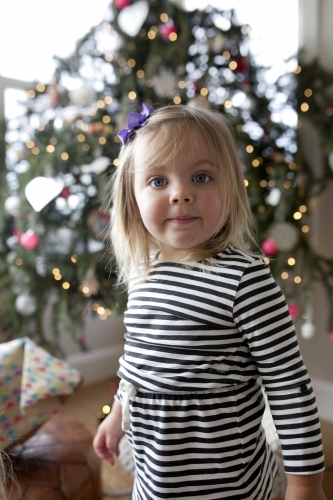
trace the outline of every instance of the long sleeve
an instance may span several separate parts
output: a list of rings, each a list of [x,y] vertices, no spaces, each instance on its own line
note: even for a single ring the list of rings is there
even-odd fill
[[[268,268],[261,259],[255,259],[245,270],[240,280],[234,302],[234,320],[247,343],[265,388],[273,418],[279,436],[284,458],[285,472],[295,474],[311,474],[324,470],[324,464],[320,426],[316,402],[310,379],[300,353],[294,326],[283,294],[273,278]]]

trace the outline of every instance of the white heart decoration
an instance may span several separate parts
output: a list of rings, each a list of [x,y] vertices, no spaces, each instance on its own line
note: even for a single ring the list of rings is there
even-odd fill
[[[136,36],[139,32],[149,12],[149,7],[148,3],[144,0],[136,2],[135,4],[129,6],[122,9],[118,16],[118,23],[122,31],[132,37]]]
[[[33,179],[26,185],[25,192],[26,197],[28,201],[36,212],[40,212],[47,204],[59,195],[64,187],[64,181],[60,178],[55,178],[41,177],[41,176]]]
[[[85,174],[93,172],[98,174],[104,171],[110,163],[110,158],[103,156],[101,156],[93,161],[92,163],[86,165],[82,165],[81,167],[81,171]]]

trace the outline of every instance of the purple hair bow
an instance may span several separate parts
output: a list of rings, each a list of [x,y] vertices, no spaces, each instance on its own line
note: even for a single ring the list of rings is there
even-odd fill
[[[148,118],[154,113],[155,109],[144,102],[142,105],[142,109],[141,113],[130,112],[128,116],[128,128],[122,129],[117,135],[121,140],[124,146],[134,134],[134,130],[144,126]]]

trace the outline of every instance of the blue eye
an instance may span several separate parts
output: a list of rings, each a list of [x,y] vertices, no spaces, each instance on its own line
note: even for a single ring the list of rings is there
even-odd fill
[[[207,183],[211,178],[208,174],[202,173],[198,173],[200,174],[196,174],[193,179],[195,181],[193,182],[202,183]]]
[[[163,178],[153,178],[149,183],[152,187],[159,188],[165,185],[166,182],[165,181]]]

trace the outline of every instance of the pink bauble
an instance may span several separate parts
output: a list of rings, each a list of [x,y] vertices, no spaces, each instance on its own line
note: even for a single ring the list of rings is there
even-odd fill
[[[290,303],[292,304],[288,304],[288,307],[291,317],[297,317],[300,311],[300,310],[299,306],[295,303]]]
[[[20,243],[22,247],[28,250],[31,250],[37,247],[39,240],[38,236],[31,230],[26,231],[28,232],[22,234],[20,238]]]
[[[329,338],[330,340],[333,344],[333,330],[331,333],[330,331]]]
[[[65,187],[61,192],[59,196],[60,196],[66,199],[71,195],[71,193],[68,187]]]
[[[121,10],[129,5],[130,5],[130,0],[114,0],[114,4],[117,9]]]
[[[170,34],[172,33],[176,33],[177,31],[177,29],[175,25],[173,24],[164,24],[160,27],[160,31],[161,35],[164,39],[168,39]]]
[[[262,243],[261,247],[264,253],[268,255],[273,255],[278,252],[278,248],[274,241],[270,238],[266,238]]]

